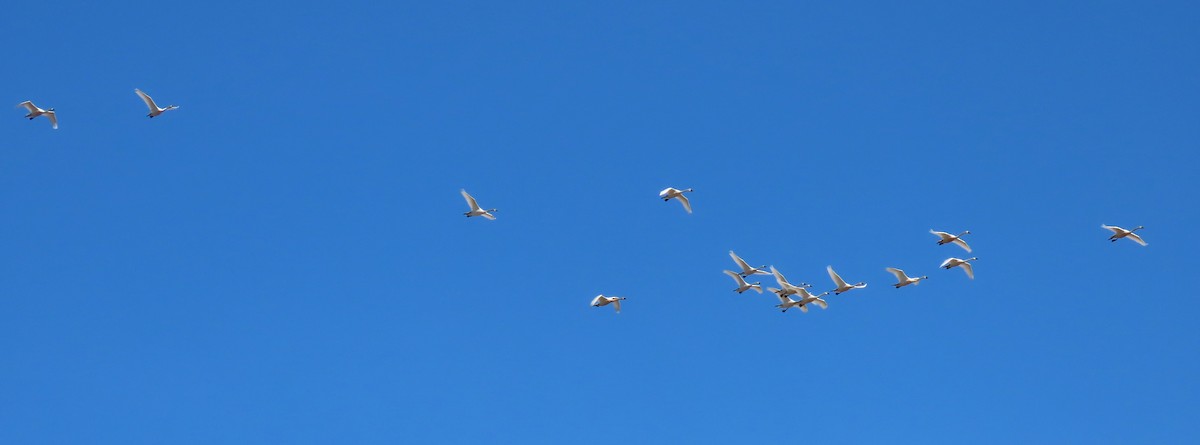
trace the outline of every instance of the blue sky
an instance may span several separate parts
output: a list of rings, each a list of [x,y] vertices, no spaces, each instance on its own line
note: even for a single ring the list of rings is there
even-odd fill
[[[57,109],[61,130],[12,110],[0,126],[8,141],[0,168],[0,351],[0,443],[815,443],[1194,443],[1200,434],[1195,275],[1200,54],[1199,7],[1189,2],[836,3],[743,2],[332,2],[124,2],[119,5],[71,1],[12,3],[2,41],[9,64],[3,97]],[[730,248],[755,264],[773,264],[794,280],[829,287],[825,265],[871,287],[831,298],[828,311],[778,313],[772,296],[732,293]],[[930,229],[973,232],[977,280],[935,267],[959,248],[936,245]],[[1149,247],[1107,242],[1100,223],[1145,227]],[[499,212],[497,222],[464,218],[460,187]],[[692,216],[655,197],[666,186],[694,187]],[[150,121],[134,87],[182,108]],[[918,287],[891,289],[888,265],[933,278]],[[629,296],[622,314],[586,305],[598,292]]]

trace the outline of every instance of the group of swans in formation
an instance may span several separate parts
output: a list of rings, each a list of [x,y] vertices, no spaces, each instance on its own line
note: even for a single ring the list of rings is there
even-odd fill
[[[30,120],[43,116],[47,117],[51,124],[53,129],[58,129],[58,122],[56,113],[54,108],[44,109],[38,107],[31,101],[27,100],[17,105],[17,107],[25,107],[29,112],[25,117]],[[135,92],[143,101],[149,109],[148,117],[153,118],[167,111],[178,109],[178,105],[170,105],[165,108],[158,107],[154,101],[150,96],[139,89],[135,88]]]
[[[849,285],[830,265],[825,269],[836,288],[815,295],[808,290],[813,286],[806,283],[793,284],[773,266],[764,265],[753,267],[731,250],[728,254],[741,271],[723,270],[738,285],[733,291],[740,294],[750,289],[762,295],[763,291],[762,282],[748,283],[745,278],[755,275],[772,275],[780,288],[767,287],[769,291],[779,298],[780,304],[776,306],[784,312],[792,308],[798,308],[803,312],[807,312],[809,303],[826,310],[828,303],[823,297],[831,293],[838,295],[856,289],[867,288],[865,281]],[[972,233],[967,230],[956,235],[930,229],[930,233],[938,237],[937,245],[954,244],[971,254],[972,250],[963,237]],[[947,270],[957,267],[962,269],[971,280],[975,279],[972,263],[979,257],[963,258],[950,257],[941,263],[940,267]],[[665,201],[677,198],[688,213],[692,213],[691,203],[683,193],[694,192],[692,188],[680,189],[669,187],[659,192],[659,197]],[[482,209],[471,195],[464,190],[460,191],[469,206],[469,211],[464,213],[466,217],[481,216],[494,221],[496,209]],[[909,277],[904,270],[887,266],[886,271],[894,275],[898,281],[891,285],[897,289],[910,285],[918,285],[929,276]],[[1146,242],[1134,232],[1143,228],[1141,225],[1129,231],[1115,226],[1103,225],[1101,227],[1113,231],[1110,241],[1128,238],[1144,246]],[[593,298],[590,306],[599,307],[612,304],[616,312],[620,313],[622,297],[600,294]]]
[[[815,295],[808,290],[812,285],[805,283],[793,284],[780,272],[773,266],[769,266],[769,272],[763,269],[768,266],[752,267],[732,250],[728,254],[742,271],[725,270],[724,273],[732,278],[738,286],[734,291],[740,294],[748,290],[753,290],[761,294],[763,290],[760,282],[748,283],[745,279],[753,275],[772,275],[780,288],[767,287],[767,290],[775,294],[781,302],[776,306],[784,312],[791,308],[799,308],[803,313],[808,311],[807,305],[812,304],[823,309],[828,309],[828,302],[822,297],[831,293],[838,295],[852,290],[866,288],[868,283],[860,282],[851,285],[837,273],[831,265],[826,267],[826,271],[834,285],[834,289]],[[913,277],[908,277],[904,271],[896,268],[889,267],[884,270],[896,275],[898,282],[892,286],[898,288],[912,284],[918,284],[929,276]]]

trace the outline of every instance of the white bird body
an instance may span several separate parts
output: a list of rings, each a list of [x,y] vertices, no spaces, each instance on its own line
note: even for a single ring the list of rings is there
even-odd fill
[[[973,271],[973,267],[969,262],[979,259],[976,257],[966,259],[962,259],[951,257],[943,262],[940,267],[948,270],[955,267],[959,267],[962,268],[969,278],[973,280],[974,278]]]
[[[831,266],[827,266],[827,271],[831,279],[835,282],[836,288],[832,291],[836,295],[855,289],[866,288],[867,286],[866,282],[861,282],[851,285],[841,278],[839,274],[837,274]]]
[[[1122,238],[1128,238],[1143,246],[1147,246],[1148,244],[1141,237],[1133,232],[1143,229],[1143,226],[1137,226],[1131,230],[1127,230],[1117,226],[1102,225],[1101,227],[1114,232],[1112,236],[1108,239],[1113,242],[1114,242]]]
[[[672,188],[674,187],[669,187],[659,192],[659,197],[668,202],[671,199],[678,199],[689,214],[692,213],[690,202],[684,193],[695,191],[691,188],[683,189],[683,190]]]
[[[731,250],[729,254],[733,261],[738,265],[741,270],[739,274],[743,277],[747,277],[756,274],[767,275],[772,274],[764,269],[767,265],[759,266],[758,268],[752,267],[746,262]]]
[[[808,311],[807,304],[813,304],[823,309],[827,309],[828,303],[820,297],[828,294],[828,291],[818,295],[813,295],[803,288],[797,292],[801,300],[795,300],[785,295],[777,295],[782,303],[776,307],[781,308],[781,312],[786,312],[789,308],[798,307],[803,313]]]
[[[730,276],[734,279],[738,286],[734,291],[740,294],[747,290],[754,290],[761,294],[763,291],[760,283],[758,282],[751,284],[746,282],[741,275],[733,271],[725,270],[724,273]]]
[[[466,217],[481,216],[490,220],[495,220],[495,216],[490,213],[498,210],[496,209],[489,209],[485,210],[480,207],[472,196],[463,189],[460,192],[469,205],[470,209],[469,211],[464,213]]]
[[[768,290],[782,297],[795,294],[804,289],[811,286],[806,283],[801,283],[797,285],[792,284],[772,265],[770,269],[781,289],[772,288],[768,288]]]
[[[969,231],[965,231],[957,235],[953,235],[949,233],[932,230],[929,231],[940,238],[937,244],[940,245],[951,243],[958,245],[969,253],[971,252],[971,247],[960,237],[972,233]]]
[[[25,107],[29,112],[25,117],[30,120],[40,116],[46,116],[51,123],[53,129],[58,129],[58,125],[56,115],[54,108],[44,109],[39,108],[30,101],[25,101],[17,105],[17,107]]]
[[[626,299],[626,297],[621,297],[613,296],[611,297],[600,294],[593,299],[591,303],[591,307],[600,307],[613,303],[616,313],[620,313],[621,307],[620,301]]]
[[[897,277],[898,282],[893,287],[899,288],[910,284],[919,285],[919,282],[930,277],[926,276],[916,277],[908,277],[903,270],[889,267],[885,269]]]
[[[145,103],[149,110],[148,118],[153,118],[161,114],[166,111],[174,110],[180,108],[176,105],[170,105],[165,108],[158,107],[150,96],[139,89],[135,88],[135,92]]]

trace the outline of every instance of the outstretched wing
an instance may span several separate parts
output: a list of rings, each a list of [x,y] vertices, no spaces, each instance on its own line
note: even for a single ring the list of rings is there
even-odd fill
[[[1126,236],[1126,237],[1131,239],[1139,244],[1143,246],[1147,246],[1148,245],[1140,236],[1135,233],[1130,232],[1130,234]]]
[[[828,305],[826,301],[820,298],[817,298],[812,301],[812,305],[813,304],[823,309],[823,310],[828,308]]]
[[[834,270],[831,266],[827,266],[827,271],[830,277],[835,283],[838,288],[842,288],[847,287],[846,283]]]
[[[1101,227],[1105,229],[1107,229],[1113,232],[1118,234],[1124,231],[1125,230],[1117,226],[1113,226],[1102,224]]]
[[[27,109],[30,113],[33,113],[38,111],[38,107],[37,107],[30,101],[25,101],[17,105],[17,107],[23,107]]]
[[[687,213],[691,214],[692,212],[689,199],[685,195],[681,194],[676,197],[680,201]]]
[[[58,125],[56,116],[55,112],[51,111],[47,112],[43,114],[50,120],[53,129],[58,129]]]
[[[749,273],[752,269],[748,264],[731,250],[729,253],[730,256],[733,260],[744,272]]]
[[[965,262],[961,264],[961,266],[966,273],[970,279],[974,279],[973,271],[973,267],[970,262]]]
[[[969,253],[971,252],[971,248],[970,247],[965,241],[960,238],[953,240],[953,243],[959,246],[965,250]]]
[[[936,231],[931,229],[930,233],[935,235],[939,237],[940,239],[944,241],[953,238],[953,235],[950,234],[945,232]]]
[[[493,216],[490,212],[486,212],[480,215],[489,220],[494,220],[496,219],[494,215]]]
[[[135,88],[135,92],[145,103],[151,112],[158,111],[158,107],[150,96],[140,90]]]
[[[618,299],[613,302],[615,309],[615,313],[620,313],[621,309],[621,300]]]
[[[771,266],[771,271],[778,283],[781,287],[786,288],[788,283],[786,279],[778,270]]]
[[[762,294],[763,292],[762,286],[757,284],[753,285],[751,285],[750,288],[751,289],[755,290],[757,293]]]
[[[957,259],[952,257],[945,260],[939,267],[945,268],[953,261]]]
[[[901,282],[904,282],[908,280],[907,276],[902,270],[895,268],[888,267],[886,270],[896,276],[897,280]]]
[[[724,270],[723,272],[733,278],[737,283],[740,287],[746,283],[744,281],[738,273],[728,270]]]
[[[461,189],[460,191],[462,195],[467,202],[471,210],[475,211],[480,209],[476,201],[470,194],[465,191],[465,189]]]

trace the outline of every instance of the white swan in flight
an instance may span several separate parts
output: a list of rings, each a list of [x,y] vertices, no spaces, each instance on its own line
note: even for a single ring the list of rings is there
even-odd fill
[[[490,213],[498,211],[495,208],[485,210],[479,207],[475,199],[463,189],[459,191],[467,202],[470,208],[470,211],[464,213],[466,217],[481,216],[490,220],[495,220],[495,216]]]
[[[747,290],[754,290],[761,294],[763,291],[760,282],[750,284],[745,281],[741,275],[733,271],[725,270],[724,273],[730,276],[734,279],[738,286],[734,291],[740,294]]]
[[[687,212],[691,215],[692,211],[688,198],[683,193],[695,191],[691,188],[683,189],[683,190],[672,188],[674,187],[668,187],[660,192],[659,195],[664,201],[668,201],[674,198],[679,200]]]
[[[17,105],[17,107],[24,107],[30,112],[25,117],[30,120],[43,115],[47,117],[51,123],[53,129],[58,129],[58,125],[54,108],[50,108],[44,110],[36,106],[30,101],[25,101]]]
[[[763,265],[756,268],[751,266],[731,250],[729,254],[732,259],[741,269],[740,275],[744,277],[757,274],[767,275],[772,274],[763,269],[768,266]]]
[[[165,108],[159,108],[150,96],[139,89],[135,88],[135,92],[145,103],[149,109],[148,117],[153,118],[161,114],[166,111],[173,110],[180,108],[176,105],[170,105]]]
[[[961,267],[970,279],[974,280],[973,267],[969,262],[979,259],[976,257],[966,259],[962,259],[951,257],[943,262],[940,267],[946,269],[950,269],[956,267]]]
[[[626,299],[626,297],[619,297],[615,296],[609,297],[602,294],[598,295],[592,300],[591,305],[593,307],[599,307],[604,306],[609,304],[613,304],[615,309],[616,313],[620,313],[621,307],[620,301]]]
[[[831,266],[827,266],[827,271],[830,277],[834,282],[837,287],[833,291],[835,295],[839,295],[842,293],[855,289],[864,288],[868,286],[865,282],[861,282],[851,285],[849,284],[838,275]]]
[[[1128,238],[1143,246],[1147,246],[1148,244],[1141,237],[1133,232],[1143,229],[1144,227],[1139,225],[1131,230],[1127,230],[1117,226],[1102,225],[1101,227],[1114,232],[1112,236],[1108,239],[1113,242],[1114,242],[1122,238]]]
[[[771,271],[780,287],[780,289],[772,288],[767,289],[783,298],[789,295],[796,294],[805,288],[810,287],[810,285],[806,283],[800,283],[800,285],[792,285],[778,270],[771,266]]]
[[[908,277],[903,270],[889,267],[885,269],[897,277],[898,282],[893,287],[899,288],[910,284],[919,285],[919,282],[930,277],[926,276],[916,277]]]
[[[936,243],[939,245],[943,245],[949,243],[953,243],[961,247],[969,253],[971,252],[971,247],[960,237],[972,233],[969,231],[965,231],[957,235],[953,235],[945,232],[937,231],[931,229],[929,232],[939,237],[941,239]]]
[[[813,304],[823,309],[827,309],[828,305],[826,301],[820,298],[829,293],[828,291],[818,295],[811,295],[806,289],[800,288],[798,294],[801,300],[795,300],[785,295],[778,295],[782,304],[775,306],[781,308],[781,312],[785,312],[790,308],[797,307],[803,312],[808,312],[807,305]]]

